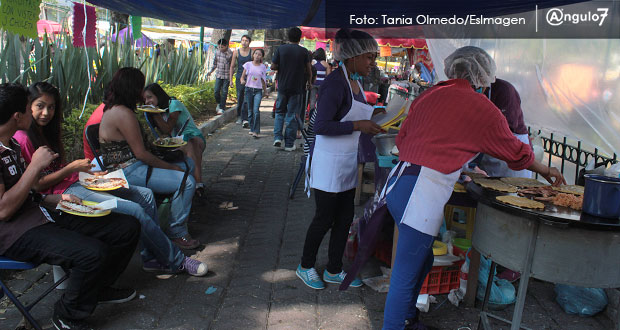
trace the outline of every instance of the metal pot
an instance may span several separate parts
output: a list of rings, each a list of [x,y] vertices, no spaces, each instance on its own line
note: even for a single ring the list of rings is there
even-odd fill
[[[377,149],[378,154],[384,156],[389,156],[392,149],[395,145],[395,139],[398,134],[378,134],[372,138],[373,141]]]
[[[583,208],[583,212],[596,216],[616,219],[620,218],[620,178],[609,177],[600,175],[590,174],[585,175],[585,182]]]

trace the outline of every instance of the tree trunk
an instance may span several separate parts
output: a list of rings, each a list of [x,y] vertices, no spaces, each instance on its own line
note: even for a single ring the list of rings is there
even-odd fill
[[[230,43],[230,39],[232,30],[216,29],[214,29],[211,38],[211,43],[216,44],[216,46],[219,40],[223,38],[229,41]]]
[[[272,57],[274,52],[277,47],[285,43],[287,39],[287,33],[288,29],[284,28],[285,29],[269,29],[265,30],[264,44],[265,56],[265,60],[271,63]]]
[[[122,13],[114,11],[110,11],[111,19],[112,33],[116,33],[124,28],[129,26],[128,25],[129,19],[129,15]],[[116,23],[118,23],[118,26],[117,25]]]

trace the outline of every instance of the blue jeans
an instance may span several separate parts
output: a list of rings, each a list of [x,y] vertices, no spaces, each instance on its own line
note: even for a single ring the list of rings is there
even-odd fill
[[[178,191],[183,178],[184,172],[158,168],[153,168],[152,173],[146,185],[146,177],[148,166],[140,160],[133,164],[123,169],[125,175],[128,181],[132,185],[141,186],[149,188],[155,193],[160,194],[173,194],[171,205],[171,218],[169,224],[168,234],[170,238],[177,238],[189,235],[187,224],[192,204],[192,201],[196,187],[195,180],[191,174],[188,177],[183,191]],[[189,164],[190,169],[190,173],[193,173],[193,163],[190,158],[186,158]],[[183,168],[185,167],[183,163],[174,163]]]
[[[214,95],[216,103],[219,104],[221,109],[225,111],[225,108],[227,97],[228,90],[230,82],[228,79],[216,78],[214,89]]]
[[[407,203],[417,179],[417,175],[402,175],[392,190],[387,196],[387,202],[388,208],[398,227],[399,233],[397,248],[391,275],[390,286],[384,310],[383,330],[404,329],[406,320],[415,318],[417,313],[416,302],[423,283],[433,264],[434,259],[432,248],[434,237],[419,231],[401,222]],[[390,179],[390,185],[395,179],[394,177]]]
[[[276,112],[274,124],[274,141],[276,140],[285,141],[285,147],[293,147],[296,137],[298,127],[297,122],[295,119],[295,114],[300,114],[302,106],[302,93],[294,94],[287,94],[282,92],[278,92],[276,102]],[[282,134],[283,128],[285,121],[287,125],[284,138]]]
[[[163,232],[159,226],[157,216],[157,211],[154,197],[151,189],[133,185],[128,189],[119,189],[104,193],[91,190],[84,188],[78,181],[66,189],[64,193],[74,195],[84,200],[96,202],[102,202],[116,197],[117,201],[117,207],[113,212],[132,216],[140,222],[141,226],[141,233],[140,237],[141,249],[140,249],[143,262],[155,259],[161,264],[167,266],[172,269],[179,269],[184,259],[184,255],[180,249],[173,244],[170,240]]]
[[[251,132],[260,133],[260,105],[262,98],[263,93],[262,89],[255,88],[249,87],[245,87],[245,103],[248,109],[248,118]]]
[[[240,83],[241,73],[237,73],[235,77],[235,83],[237,94],[237,98],[238,102],[237,107],[237,117],[242,119],[243,121],[248,120],[249,115],[248,110],[249,108],[245,101],[245,85]]]

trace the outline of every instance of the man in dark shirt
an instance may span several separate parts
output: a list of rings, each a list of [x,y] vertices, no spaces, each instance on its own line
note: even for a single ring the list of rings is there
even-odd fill
[[[54,210],[60,200],[80,202],[79,198],[72,195],[42,195],[31,192],[34,183],[38,181],[39,174],[59,155],[47,147],[39,147],[32,156],[30,165],[26,167],[19,144],[12,137],[17,130],[28,130],[32,120],[32,113],[27,101],[27,91],[23,86],[15,84],[1,84],[0,89],[0,255],[19,261],[57,265],[70,272],[66,291],[55,305],[52,321],[56,329],[85,329],[89,328],[82,320],[93,312],[98,303],[118,303],[131,300],[137,293],[132,289],[116,289],[110,287],[127,266],[139,238],[140,224],[132,217],[119,214],[99,218],[95,221],[67,214],[50,212],[39,204]]]
[[[276,103],[276,113],[274,125],[274,147],[281,147],[283,139],[285,143],[285,151],[291,151],[295,150],[295,142],[297,130],[297,123],[294,118],[296,113],[301,116],[302,102],[303,98],[302,93],[311,86],[311,65],[307,50],[299,45],[302,34],[300,28],[291,28],[288,32],[288,38],[290,42],[277,48],[273,55],[271,69],[278,71],[278,91]],[[284,121],[287,126],[283,137],[283,131]]]

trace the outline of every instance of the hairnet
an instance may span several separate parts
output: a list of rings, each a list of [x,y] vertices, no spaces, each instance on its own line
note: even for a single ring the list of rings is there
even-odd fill
[[[495,82],[496,66],[495,62],[487,52],[480,48],[472,46],[467,46],[458,49],[450,55],[444,61],[444,71],[447,77],[451,79],[459,78],[468,80],[473,85],[477,88],[484,87],[490,87],[491,83]]]
[[[357,30],[340,29],[336,34],[333,46],[333,56],[335,60],[342,61],[366,53],[374,53],[378,52],[378,45],[374,38],[369,34],[365,32]]]

